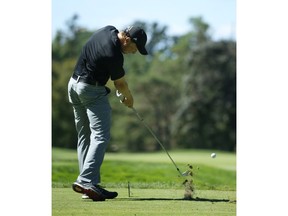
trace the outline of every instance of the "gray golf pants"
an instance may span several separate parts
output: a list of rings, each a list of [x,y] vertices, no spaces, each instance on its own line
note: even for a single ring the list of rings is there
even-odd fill
[[[103,86],[95,86],[79,82],[71,78],[68,85],[69,102],[72,103],[74,113],[76,130],[78,134],[77,150],[80,173],[76,181],[86,182],[90,182],[96,185],[101,182],[100,173],[100,168],[102,164],[107,146],[110,139],[111,115],[111,108],[108,100],[106,88]]]

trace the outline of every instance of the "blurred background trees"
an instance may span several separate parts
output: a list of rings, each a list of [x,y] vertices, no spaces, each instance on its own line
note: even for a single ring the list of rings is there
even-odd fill
[[[124,65],[126,72],[126,77],[135,100],[135,107],[147,123],[153,130],[168,149],[187,148],[215,149],[230,151],[236,151],[236,42],[232,40],[213,41],[209,31],[209,24],[205,23],[201,17],[190,18],[191,30],[184,35],[172,36],[167,34],[167,26],[162,26],[157,23],[148,23],[137,21],[129,25],[139,25],[146,30],[148,37],[147,48],[150,55],[146,57],[139,55],[124,55],[125,60]],[[74,15],[67,23],[68,30],[64,32],[59,30],[54,37],[52,43],[52,146],[71,148],[75,148],[77,141],[72,108],[68,101],[67,86],[79,54],[83,45],[93,32],[82,27],[77,24],[78,16]],[[110,151],[158,151],[160,147],[131,110],[120,104],[115,95],[115,88],[110,80],[107,85],[112,91],[109,97],[112,108],[112,122]]]

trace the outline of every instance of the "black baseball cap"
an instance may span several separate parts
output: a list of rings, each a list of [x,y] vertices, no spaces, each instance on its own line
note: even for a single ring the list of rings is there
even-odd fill
[[[124,32],[125,32],[127,36],[131,38],[131,39],[136,45],[139,52],[143,55],[148,55],[148,53],[145,47],[145,45],[147,41],[147,36],[145,32],[142,28],[133,26],[126,28]]]

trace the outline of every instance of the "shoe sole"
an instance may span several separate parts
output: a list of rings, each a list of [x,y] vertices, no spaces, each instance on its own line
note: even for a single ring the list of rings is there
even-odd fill
[[[105,198],[100,195],[93,190],[88,188],[86,188],[81,185],[77,183],[73,183],[72,187],[75,192],[85,194],[91,199],[94,201],[105,201]]]
[[[81,198],[84,199],[91,199],[85,194],[83,194]]]

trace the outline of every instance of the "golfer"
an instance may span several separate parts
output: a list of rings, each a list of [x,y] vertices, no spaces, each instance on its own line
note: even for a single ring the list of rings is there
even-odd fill
[[[130,108],[133,107],[133,98],[125,78],[125,71],[123,67],[124,59],[123,54],[133,54],[139,51],[143,56],[148,54],[145,48],[147,37],[145,31],[141,28],[134,26],[128,28],[123,31],[118,31],[114,26],[107,26],[98,30],[94,33],[83,47],[79,58],[74,69],[74,73],[70,79],[68,86],[69,101],[72,105],[74,114],[76,130],[78,135],[77,152],[80,172],[77,180],[73,183],[72,187],[74,191],[83,194],[82,198],[89,198],[95,201],[103,201],[106,199],[112,199],[117,197],[118,193],[105,190],[100,185],[101,179],[100,170],[104,157],[106,149],[110,139],[111,115],[111,108],[107,96],[110,92],[109,88],[105,86],[109,78],[113,81],[116,89],[124,96],[123,104]]]

